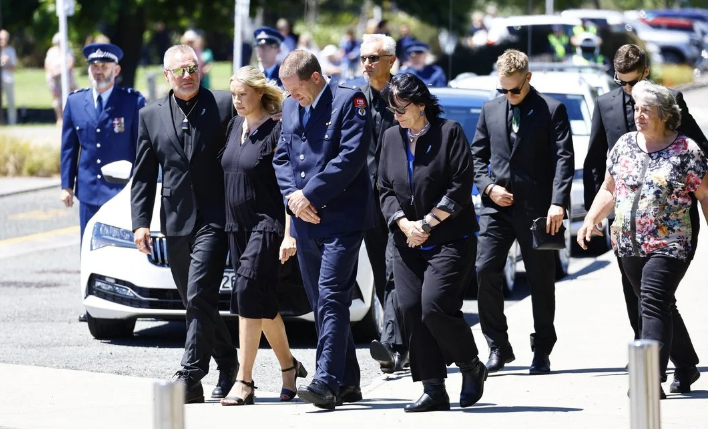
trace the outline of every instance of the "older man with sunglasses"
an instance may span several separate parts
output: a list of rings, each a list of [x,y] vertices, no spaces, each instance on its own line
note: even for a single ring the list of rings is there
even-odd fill
[[[556,332],[554,326],[555,302],[555,252],[533,249],[530,227],[536,218],[547,217],[546,231],[552,234],[558,233],[568,207],[574,170],[574,155],[568,116],[565,106],[552,98],[538,93],[530,84],[531,74],[528,70],[528,58],[524,53],[508,49],[497,61],[499,80],[498,92],[505,95],[484,103],[472,145],[475,175],[475,182],[482,195],[478,252],[476,260],[480,325],[490,347],[489,359],[486,365],[490,373],[498,371],[515,358],[507,333],[508,328],[504,312],[504,299],[502,289],[502,275],[508,252],[514,240],[518,240],[524,261],[531,291],[535,331],[531,336],[531,348],[534,353],[530,374],[542,374],[550,372],[549,356],[556,341]]]
[[[645,52],[636,45],[628,44],[620,47],[614,56],[615,81],[619,87],[597,98],[594,111],[588,152],[584,164],[583,180],[584,184],[584,199],[586,210],[590,208],[595,196],[599,191],[605,177],[607,154],[622,135],[628,132],[636,131],[634,116],[634,103],[632,92],[634,85],[648,77],[650,72]],[[695,141],[705,152],[708,148],[705,136],[689,112],[681,91],[671,90],[681,110],[681,121],[677,131]],[[636,339],[640,338],[641,329],[640,322],[639,302],[618,258],[628,316]],[[697,206],[694,199],[690,212],[694,245],[694,250],[700,225]]]

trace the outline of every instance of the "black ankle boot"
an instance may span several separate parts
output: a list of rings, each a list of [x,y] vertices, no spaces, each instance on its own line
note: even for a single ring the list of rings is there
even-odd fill
[[[423,394],[415,403],[407,405],[404,409],[405,412],[417,412],[440,411],[446,411],[450,409],[450,403],[448,395],[445,388],[445,383],[444,379],[430,379],[428,380],[423,380],[424,392]]]
[[[484,383],[488,374],[488,370],[476,356],[473,360],[463,363],[457,363],[463,378],[462,382],[462,386],[460,394],[460,405],[462,408],[471,406],[478,402],[482,397],[484,389]]]

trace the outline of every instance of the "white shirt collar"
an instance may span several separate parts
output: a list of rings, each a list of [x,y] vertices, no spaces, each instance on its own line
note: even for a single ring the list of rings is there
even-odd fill
[[[107,102],[112,92],[115,87],[115,85],[113,85],[113,86],[101,94],[97,93],[99,92],[94,88],[92,90],[94,105],[94,107],[97,107],[97,101],[98,95],[102,97],[103,106],[105,110]]]
[[[304,107],[307,109],[313,110],[316,108],[317,104],[325,90],[328,86],[329,81],[325,76],[321,76],[325,79],[325,84],[323,88],[315,99],[312,104]]]

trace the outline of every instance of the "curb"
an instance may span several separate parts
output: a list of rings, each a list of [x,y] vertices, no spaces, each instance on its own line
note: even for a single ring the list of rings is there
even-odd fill
[[[32,187],[16,190],[5,191],[0,191],[0,198],[38,191],[49,189],[61,186],[61,182],[58,178],[57,181],[53,183],[34,186]]]

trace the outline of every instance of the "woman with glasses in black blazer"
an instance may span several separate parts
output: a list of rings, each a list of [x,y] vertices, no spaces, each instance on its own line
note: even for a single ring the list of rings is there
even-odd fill
[[[379,185],[383,215],[393,234],[395,246],[393,267],[399,303],[403,313],[405,331],[409,337],[411,373],[414,381],[423,381],[424,393],[416,402],[405,407],[406,412],[450,410],[450,402],[445,386],[448,365],[455,363],[460,369],[463,379],[460,401],[460,407],[471,406],[481,398],[487,373],[486,368],[478,358],[478,351],[472,333],[461,312],[465,289],[472,273],[476,252],[477,221],[471,198],[474,175],[469,143],[460,125],[456,122],[440,118],[442,110],[437,100],[420,79],[411,74],[395,75],[382,94],[400,125],[387,130],[384,136],[379,169]]]

